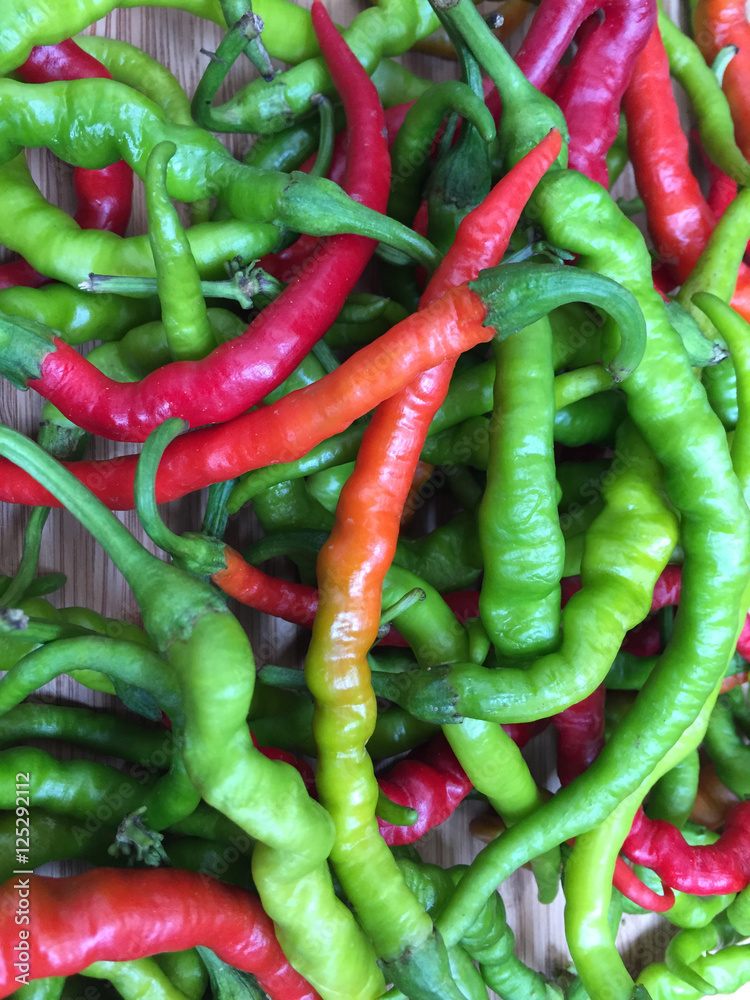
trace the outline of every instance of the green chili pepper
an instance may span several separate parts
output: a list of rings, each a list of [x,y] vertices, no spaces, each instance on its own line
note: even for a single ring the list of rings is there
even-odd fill
[[[154,958],[141,958],[141,959],[117,962],[111,961],[97,961],[81,971],[81,975],[97,979],[105,979],[111,982],[123,1000],[137,1000],[145,995],[154,1000],[185,1000],[185,994],[173,983]]]
[[[125,84],[147,97],[163,110],[168,120],[176,124],[191,125],[190,102],[182,87],[167,67],[141,49],[123,40],[109,38],[98,35],[79,35],[75,41],[81,48],[102,63],[116,81]]]
[[[112,618],[106,618],[88,609],[75,607],[56,609],[46,600],[29,597],[20,602],[16,610],[21,614],[10,628],[0,622],[0,669],[8,670],[36,645],[63,637],[79,636],[99,633],[114,639],[124,639],[152,649],[152,644],[143,631],[133,624]],[[77,676],[95,689],[115,693],[112,684],[104,677],[98,687],[94,677],[85,671],[80,671]]]
[[[750,184],[750,166],[734,140],[734,126],[729,106],[718,79],[712,69],[706,62],[698,46],[674,24],[660,8],[658,19],[658,27],[669,59],[670,71],[686,93],[698,121],[701,143],[712,161],[727,175],[742,185]]]
[[[705,746],[706,751],[713,762],[719,779],[740,798],[746,798],[750,793],[750,774],[747,769],[750,764],[750,749],[735,728],[730,702],[723,694],[717,702],[711,717],[706,735]]]
[[[168,164],[178,150],[173,142],[165,141],[154,146],[147,162],[145,180],[150,242],[157,274],[158,289],[162,310],[162,320],[172,360],[192,360],[205,357],[215,346],[196,265],[176,211],[167,194],[166,185]]]
[[[727,918],[733,927],[743,936],[747,936],[750,932],[750,887],[745,887],[732,901],[726,911]]]
[[[717,990],[693,969],[694,962],[708,952],[738,941],[739,936],[720,914],[712,923],[701,928],[681,930],[668,944],[665,955],[665,965],[670,972],[680,978],[689,986],[706,996],[715,995]]]
[[[407,101],[415,101],[428,89],[433,85],[431,80],[418,76],[402,64],[390,58],[382,58],[370,77],[375,85],[384,108],[390,108]]]
[[[167,182],[170,195],[182,201],[193,201],[220,193],[235,217],[246,222],[274,223],[318,235],[355,229],[361,234],[391,243],[408,255],[413,247],[419,260],[430,267],[436,262],[435,251],[420,236],[349,199],[338,186],[325,179],[263,171],[238,163],[217,140],[200,128],[170,124],[161,110],[129,88],[110,80],[79,80],[45,85],[44,101],[30,100],[33,85],[0,79],[0,98],[6,111],[4,132],[0,128],[0,161],[6,164],[18,155],[20,147],[30,144],[47,146],[76,165],[97,166],[123,157],[142,177],[152,148],[162,140],[174,141],[178,151],[170,163]],[[76,118],[75,139],[60,133],[60,125],[67,115]],[[109,111],[106,123],[101,120],[105,108]],[[98,100],[92,104],[92,87]]]
[[[17,1000],[60,1000],[66,980],[65,977],[50,977],[31,981],[26,985],[21,986],[13,995]]]
[[[474,924],[461,941],[461,949],[478,963],[485,983],[508,1000],[559,1000],[561,991],[522,963],[514,954],[514,934],[507,924],[502,898],[497,893],[490,898]],[[406,881],[432,916],[437,918],[450,898],[453,888],[467,867],[455,866],[446,870],[437,865],[403,859],[398,862]]]
[[[258,136],[243,158],[243,163],[249,166],[288,172],[298,169],[319,147],[320,121],[319,116],[309,116],[289,126],[280,132]],[[335,108],[333,126],[335,132],[341,131],[345,124],[345,116],[342,108]]]
[[[484,574],[480,598],[480,615],[497,653],[508,657],[533,655],[550,651],[558,645],[560,622],[560,585],[564,555],[564,541],[559,525],[555,492],[555,466],[553,449],[554,381],[550,324],[544,319],[525,329],[524,336],[494,344],[496,370],[494,418],[490,426],[490,461],[485,493],[479,511],[479,528],[484,564]],[[522,465],[517,456],[524,455]]]
[[[31,581],[25,592],[25,598],[31,598],[42,597],[59,589],[66,583],[67,577],[61,573],[53,573],[37,576]],[[2,575],[0,575],[0,593],[5,589],[14,578]]]
[[[556,411],[554,419],[554,438],[557,443],[569,447],[579,447],[586,444],[613,444],[616,431],[626,412],[625,396],[618,390],[609,390],[577,401]]]
[[[0,747],[8,747],[29,739],[53,739],[99,751],[109,756],[137,762],[164,760],[165,767],[175,747],[175,739],[164,729],[149,729],[112,715],[84,707],[25,702],[0,715]]]
[[[691,300],[697,292],[710,292],[726,302],[730,300],[735,288],[738,270],[745,251],[750,223],[750,191],[743,189],[730,204],[718,222],[696,264],[678,292],[677,300],[693,317],[710,340],[714,331],[700,310],[696,309]],[[709,371],[718,372],[728,363],[724,361]]]
[[[83,824],[75,817],[61,815],[57,813],[48,813],[32,806],[29,811],[29,823],[34,832],[29,845],[29,869],[54,861],[85,858],[94,864],[106,865],[116,863],[107,851],[114,838],[116,826],[112,821],[103,821],[93,811]],[[3,882],[12,877],[15,867],[15,802],[13,811],[0,814],[0,876]],[[99,798],[95,806],[105,818],[113,809]]]
[[[578,835],[571,855],[566,865],[565,891],[566,895],[565,927],[567,940],[580,977],[589,994],[595,996],[605,994],[615,999],[629,1000],[633,993],[634,983],[615,947],[617,927],[613,929],[609,920],[609,911],[615,863],[621,845],[628,833],[643,796],[656,780],[681,761],[686,754],[698,748],[708,722],[713,698],[709,698],[697,717],[637,789],[619,802],[608,818],[591,831]],[[718,683],[715,687],[714,699],[719,689]]]
[[[750,945],[734,945],[723,949],[716,954],[709,954],[696,960],[692,967],[695,973],[712,986],[717,993],[734,993],[750,980]],[[664,963],[653,963],[645,968],[637,978],[637,982],[645,987],[651,1000],[675,1000],[679,998],[686,1000],[700,1000],[701,992],[685,984],[681,978],[670,973]]]
[[[742,483],[746,484],[750,483],[750,469],[747,451],[750,432],[750,362],[750,350],[748,346],[748,334],[750,326],[738,313],[717,296],[709,292],[700,292],[693,295],[693,304],[711,320],[726,340],[730,348],[731,358],[727,360],[732,366],[735,391],[735,399],[738,410],[735,420],[735,431],[730,448],[733,464]],[[748,500],[748,490],[745,484],[745,496]]]
[[[6,313],[34,320],[55,329],[57,335],[71,345],[76,345],[92,339],[117,340],[133,326],[156,317],[159,311],[158,300],[154,297],[143,299],[132,299],[110,294],[92,295],[62,284],[51,284],[39,289],[19,287],[0,290],[0,310]]]
[[[140,773],[131,777],[110,765],[87,760],[59,761],[37,748],[19,747],[0,751],[3,767],[3,779],[0,788],[0,808],[10,811],[13,807],[13,777],[18,773],[30,775],[30,807],[74,817],[83,825],[93,821],[95,827],[102,824],[115,827],[127,813],[140,806],[153,790],[157,777],[142,769]]]
[[[438,707],[450,717],[463,716],[502,722],[517,722],[546,717],[584,698],[603,680],[627,630],[642,621],[650,608],[654,584],[676,541],[676,524],[660,493],[656,464],[636,433],[625,422],[618,436],[619,465],[604,488],[605,508],[588,530],[581,573],[585,587],[568,602],[563,614],[563,641],[559,650],[539,658],[526,669],[508,666],[500,674],[468,663],[456,664],[447,670],[412,674],[409,686],[400,686],[390,697],[419,717],[428,709],[432,718]],[[576,663],[575,678],[582,685],[576,689],[566,664]],[[587,628],[576,624],[588,621]]]
[[[168,952],[155,957],[156,962],[171,982],[190,1000],[202,1000],[208,984],[208,973],[196,949],[189,949],[179,952]]]
[[[199,796],[187,778],[180,749],[182,745],[183,713],[174,682],[166,663],[137,644],[95,637],[81,639],[58,640],[27,655],[14,666],[0,683],[0,708],[5,710],[17,704],[29,693],[63,672],[70,672],[72,662],[78,670],[103,672],[114,680],[114,689],[127,703],[137,707],[143,702],[139,692],[145,692],[148,698],[146,706],[156,705],[169,716],[173,726],[172,732],[165,742],[173,741],[177,752],[161,754],[160,763],[169,763],[169,771],[154,788],[146,789],[147,794],[132,799],[129,810],[146,805],[148,823],[152,829],[161,829],[189,814],[197,804]],[[119,778],[119,771],[110,778],[113,788]],[[47,802],[38,802],[43,808]]]

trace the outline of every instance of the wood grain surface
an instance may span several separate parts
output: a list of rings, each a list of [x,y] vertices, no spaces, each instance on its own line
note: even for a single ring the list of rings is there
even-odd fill
[[[45,530],[40,571],[65,571],[69,582],[53,599],[59,606],[82,605],[114,617],[138,621],[138,610],[119,573],[68,513],[53,510]],[[199,49],[215,49],[222,35],[218,27],[177,10],[140,8],[117,10],[92,27],[92,32],[127,39],[166,64],[191,94],[206,62]],[[570,963],[562,925],[563,901],[562,891],[553,905],[542,907],[536,902],[534,879],[523,869],[505,882],[502,891],[521,960],[552,976]],[[419,845],[425,858],[446,865],[469,862],[482,845],[469,834],[469,819],[485,809],[480,803],[466,803],[448,823],[427,835]],[[292,627],[241,608],[239,615],[251,633],[258,663],[300,664],[306,642]],[[674,928],[657,918],[625,918],[618,943],[632,972],[661,957]],[[0,421],[35,436],[42,402],[33,392],[19,393],[6,384],[0,387]],[[45,153],[35,153],[30,157],[35,177],[50,200],[72,211],[71,170]],[[0,504],[0,572],[13,573],[20,555],[27,510]],[[64,676],[46,688],[43,696],[59,702],[112,707],[112,699],[86,689]],[[195,495],[162,508],[166,521],[176,530],[198,530],[206,497]],[[554,788],[554,756],[548,743],[535,741],[527,755],[541,784]],[[404,60],[416,73],[437,79],[455,75],[454,65],[431,57],[410,53]],[[245,511],[230,521],[228,540],[238,547],[256,538],[256,528]],[[359,0],[330,0],[329,8],[339,24],[346,25],[359,8]],[[136,205],[129,233],[145,232],[142,186],[136,179]],[[95,457],[132,452],[136,448],[98,441],[92,450]],[[232,71],[226,88],[229,92],[248,77],[246,63]],[[618,183],[617,193],[632,197],[635,191],[628,171]],[[247,136],[234,136],[226,140],[233,150],[240,153],[251,142]],[[128,528],[142,538],[134,513],[119,515]],[[60,756],[70,756],[69,748],[59,747]]]

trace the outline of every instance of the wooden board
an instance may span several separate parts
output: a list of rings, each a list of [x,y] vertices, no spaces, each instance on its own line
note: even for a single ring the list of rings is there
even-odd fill
[[[138,611],[118,572],[68,513],[53,511],[45,530],[41,568],[43,572],[63,570],[69,582],[53,599],[59,606],[84,605],[109,616],[138,621]],[[174,9],[117,10],[92,27],[95,33],[127,39],[166,64],[191,94],[206,62],[199,49],[215,50],[221,36],[219,27]],[[517,951],[522,960],[551,976],[570,963],[562,925],[563,899],[561,892],[552,906],[542,907],[536,901],[532,874],[522,870],[505,882],[502,893],[517,940]],[[479,803],[466,803],[448,823],[427,835],[419,845],[425,858],[446,865],[469,862],[481,845],[468,832],[469,817],[484,810]],[[241,609],[240,616],[250,630],[258,663],[298,664],[304,653],[304,639],[288,626]],[[619,942],[629,968],[634,972],[660,957],[674,929],[657,918],[625,918]],[[34,436],[42,403],[33,393],[20,394],[6,384],[0,387],[0,420]],[[11,574],[19,561],[26,510],[0,504],[0,571]],[[69,170],[47,154],[32,154],[34,175],[52,201],[73,210]],[[83,688],[65,676],[46,688],[43,696],[59,702],[109,706],[112,700]],[[164,516],[175,530],[198,530],[205,497],[195,496],[169,505]],[[528,755],[539,782],[554,788],[554,757],[548,744],[532,745]],[[454,75],[453,64],[412,53],[405,60],[413,71],[436,79]],[[244,545],[254,538],[257,532],[247,514],[231,520],[228,538],[235,545]],[[361,6],[352,0],[331,0],[330,9],[339,24],[346,24]],[[136,180],[136,205],[129,233],[145,232],[142,185]],[[135,448],[96,442],[94,457],[131,452]],[[248,75],[244,66],[232,71],[227,89],[231,90]],[[128,528],[142,538],[134,513],[119,515]],[[628,174],[618,183],[618,192],[628,197],[635,193]],[[235,152],[247,148],[247,137],[230,137],[228,143]],[[62,756],[70,754],[68,748],[60,748]]]

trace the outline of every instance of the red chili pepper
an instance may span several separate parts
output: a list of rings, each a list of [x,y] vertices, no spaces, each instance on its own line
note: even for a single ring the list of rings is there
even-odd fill
[[[74,186],[78,205],[74,219],[82,229],[101,229],[123,235],[130,221],[133,183],[132,170],[123,160],[99,170],[76,168],[73,174]],[[16,70],[25,82],[33,83],[90,78],[111,78],[110,73],[102,64],[79,47],[71,38],[55,45],[34,47],[25,63]],[[50,281],[23,260],[17,260],[0,266],[0,289],[17,286],[38,287]]]
[[[571,65],[567,69],[564,80],[555,88],[554,99],[564,114],[570,131],[568,167],[577,170],[606,187],[608,183],[606,155],[617,133],[621,100],[630,80],[636,59],[648,40],[656,20],[656,5],[650,0],[629,0],[606,5],[604,20],[590,18]]]
[[[660,575],[655,585],[652,600],[651,611],[656,611],[668,606],[673,606],[679,603],[681,584],[681,565],[668,564]]]
[[[265,308],[241,336],[221,345],[202,361],[180,361],[164,366],[137,383],[120,383],[105,377],[73,349],[56,339],[54,350],[42,359],[40,378],[29,381],[29,385],[60,408],[76,425],[113,440],[144,441],[153,428],[170,416],[182,417],[192,426],[229,421],[257,403],[292,372],[334,321],[377,246],[374,240],[347,234],[320,239],[283,293]],[[344,190],[354,199],[377,211],[386,211],[390,179],[390,167],[382,108],[353,102],[347,111],[350,134]]]
[[[628,125],[628,145],[639,192],[645,204],[649,231],[661,259],[673,269],[676,281],[681,284],[693,268],[713,229],[715,221],[689,165],[689,147],[679,119],[679,113],[672,92],[669,64],[658,27],[654,27],[645,47],[636,60],[630,83],[623,98],[623,106]]]
[[[568,784],[588,767],[598,755],[604,745],[604,712],[606,692],[605,685],[601,684],[586,698],[552,717],[552,723],[558,734],[557,757],[557,768],[558,776],[563,787]]]
[[[665,884],[675,889],[697,895],[721,894],[740,891],[750,883],[750,802],[741,802],[730,811],[719,840],[713,844],[690,846],[676,827],[663,820],[650,820],[640,808],[621,852],[631,860],[653,870]]]
[[[245,605],[295,624],[312,628],[318,604],[318,592],[316,587],[284,580],[270,576],[246,561],[240,554],[227,545],[224,549],[226,568],[214,573],[211,579],[223,592]]]
[[[447,742],[442,735],[414,751],[405,759],[396,764],[386,777],[377,778],[382,791],[394,802],[416,809],[420,816],[413,826],[396,826],[378,819],[379,831],[390,846],[413,843],[429,830],[443,822],[450,816],[472,788],[471,783]]]
[[[675,904],[674,892],[670,887],[663,885],[663,893],[659,894],[642,882],[630,868],[622,857],[618,856],[615,866],[613,884],[624,896],[644,909],[654,912],[666,912]]]
[[[36,875],[17,876],[0,887],[0,997],[14,992],[19,926],[14,922],[21,898],[28,900],[30,977],[71,976],[97,961],[125,961],[203,945],[213,950],[222,960],[240,970],[252,973],[272,1000],[315,1000],[319,995],[288,963],[276,938],[272,922],[264,912],[258,899],[247,891],[194,872],[166,868],[127,870],[102,868],[64,879]]]
[[[38,84],[61,80],[112,78],[110,74],[101,63],[78,46],[72,38],[53,45],[33,47],[26,61],[16,70],[25,82]]]
[[[681,125],[678,108],[672,92],[668,60],[657,25],[636,62],[630,84],[624,96],[623,107],[628,123],[628,144],[639,193],[645,204],[649,231],[661,260],[674,275],[675,283],[682,284],[694,267],[715,226],[715,218],[690,167],[688,142]],[[741,263],[732,305],[743,315],[750,316],[750,269]]]

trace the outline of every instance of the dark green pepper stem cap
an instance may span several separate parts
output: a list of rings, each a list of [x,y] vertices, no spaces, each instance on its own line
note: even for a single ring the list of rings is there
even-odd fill
[[[55,333],[51,328],[42,323],[16,315],[6,315],[0,312],[0,374],[4,377],[15,387],[22,390],[28,389],[28,382],[41,376],[42,364],[47,355],[55,351],[54,339]]]

